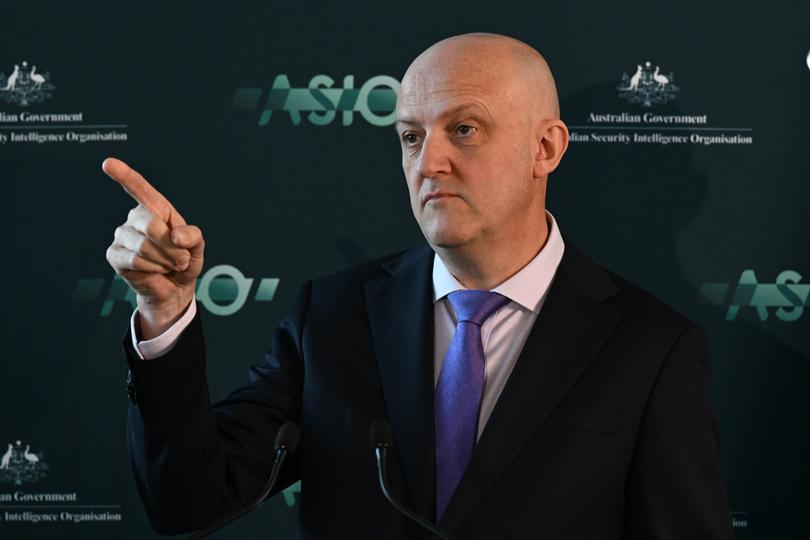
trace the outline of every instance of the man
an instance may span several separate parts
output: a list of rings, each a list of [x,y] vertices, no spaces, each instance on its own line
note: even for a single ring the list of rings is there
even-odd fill
[[[270,469],[274,436],[283,421],[301,425],[300,449],[282,473],[282,486],[301,478],[300,538],[417,538],[424,534],[385,503],[376,484],[374,459],[367,446],[369,425],[378,418],[391,419],[396,453],[388,468],[395,491],[412,507],[460,539],[521,538],[730,538],[730,521],[709,401],[705,334],[699,327],[635,286],[595,264],[563,238],[552,215],[545,210],[546,182],[567,149],[568,133],[560,118],[554,81],[542,56],[523,42],[490,34],[470,34],[443,40],[422,53],[406,71],[397,100],[397,126],[412,209],[429,245],[307,283],[274,335],[266,365],[251,369],[251,383],[211,406],[204,374],[204,342],[193,294],[203,261],[203,237],[152,186],[120,160],[106,160],[103,168],[139,202],[109,248],[108,260],[137,293],[138,309],[123,342],[134,388],[129,413],[129,441],[137,484],[154,528],[164,534],[206,527],[250,503],[258,495]]]

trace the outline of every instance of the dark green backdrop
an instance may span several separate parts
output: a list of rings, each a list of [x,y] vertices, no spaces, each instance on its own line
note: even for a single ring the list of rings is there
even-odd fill
[[[259,1],[155,8],[141,3],[4,3],[0,50],[0,137],[3,322],[0,332],[0,453],[10,460],[0,471],[0,538],[152,538],[130,474],[125,437],[126,394],[120,340],[131,312],[125,289],[105,261],[105,250],[133,203],[99,168],[104,157],[115,154],[135,166],[207,235],[206,270],[223,264],[254,281],[238,283],[223,273],[204,292],[215,305],[203,313],[209,353],[208,374],[214,398],[245,379],[247,366],[261,361],[273,328],[302,280],[419,243],[422,238],[411,216],[399,161],[399,147],[391,125],[374,125],[391,110],[391,87],[381,84],[364,99],[363,84],[376,75],[399,79],[413,56],[442,37],[470,31],[504,32],[537,47],[548,58],[557,80],[564,118],[576,135],[559,170],[551,176],[547,204],[565,234],[605,266],[639,283],[706,327],[711,337],[714,403],[720,429],[722,458],[737,538],[797,538],[806,533],[810,352],[807,276],[810,272],[809,237],[810,4],[803,2],[700,2],[559,2],[344,2],[321,6]],[[223,532],[221,538],[293,538],[297,495],[292,490]],[[349,75],[351,91],[308,91],[312,77],[326,75],[342,90]],[[68,514],[90,514],[100,521],[75,523]],[[692,123],[645,121],[644,113]],[[669,78],[663,85],[651,77],[656,65]],[[627,90],[639,64],[642,68],[636,91]],[[661,144],[670,136],[686,137],[686,143]],[[56,523],[33,523],[45,514],[56,516]],[[216,305],[231,307],[232,315],[217,315]]]

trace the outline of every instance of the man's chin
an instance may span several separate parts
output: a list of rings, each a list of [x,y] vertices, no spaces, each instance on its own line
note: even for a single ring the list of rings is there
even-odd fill
[[[461,248],[469,243],[471,239],[468,236],[450,231],[434,231],[424,234],[429,244],[435,249],[443,249],[448,250]]]

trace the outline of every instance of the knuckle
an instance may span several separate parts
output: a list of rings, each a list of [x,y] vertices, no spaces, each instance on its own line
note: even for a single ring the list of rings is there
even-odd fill
[[[143,256],[145,253],[147,244],[147,240],[145,236],[140,235],[134,242],[133,248],[133,252],[139,255]]]
[[[140,205],[130,210],[129,217],[129,221],[133,226],[134,228],[138,228],[138,225],[142,225],[149,222],[153,217],[151,213],[144,207]]]
[[[155,218],[151,218],[147,223],[144,230],[146,235],[152,238],[156,238],[159,236],[161,229],[161,223],[159,219]]]

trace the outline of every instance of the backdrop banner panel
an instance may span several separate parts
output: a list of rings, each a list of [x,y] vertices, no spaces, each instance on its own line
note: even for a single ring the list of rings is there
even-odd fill
[[[410,209],[393,122],[397,87],[410,61],[428,45],[451,35],[473,31],[501,32],[527,42],[545,55],[554,73],[572,143],[559,169],[550,176],[547,203],[563,234],[602,265],[634,281],[703,326],[710,336],[713,402],[735,536],[740,539],[786,539],[806,536],[810,406],[810,281],[810,135],[810,2],[706,2],[698,0],[606,3],[553,0],[544,2],[342,2],[307,5],[275,1],[149,6],[139,3],[5,3],[0,45],[0,167],[4,297],[0,393],[0,538],[154,538],[133,481],[126,442],[126,370],[120,343],[134,307],[134,295],[108,265],[104,252],[134,203],[99,167],[106,156],[120,157],[144,174],[206,237],[206,263],[197,289],[207,341],[207,373],[213,400],[246,381],[249,366],[262,362],[273,331],[303,281],[424,242]],[[298,483],[214,537],[293,539],[301,487]]]

